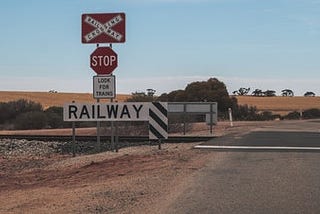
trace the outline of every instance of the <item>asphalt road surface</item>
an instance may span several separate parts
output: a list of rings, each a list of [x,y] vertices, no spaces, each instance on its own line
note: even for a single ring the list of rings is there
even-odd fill
[[[218,138],[206,143],[207,146],[227,146],[262,147],[267,146],[272,148],[255,150],[247,149],[226,149],[211,149],[212,154],[212,158],[205,168],[200,171],[194,178],[192,183],[172,204],[166,213],[184,214],[188,213],[192,214],[213,213],[242,213],[320,213],[320,150],[303,150],[303,147],[320,148],[320,125],[319,121],[298,121],[296,122],[280,122],[272,126],[258,129],[244,135],[235,135]],[[300,147],[297,149],[281,149],[283,150],[271,149],[274,147]]]

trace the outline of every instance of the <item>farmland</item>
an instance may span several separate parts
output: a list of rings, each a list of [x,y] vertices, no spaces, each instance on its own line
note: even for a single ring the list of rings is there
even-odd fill
[[[75,101],[76,102],[95,102],[91,93],[61,93],[39,92],[18,92],[0,91],[0,102],[4,102],[13,101],[20,99],[24,99],[29,100],[36,102],[39,102],[45,109],[52,106],[63,106],[64,103]],[[124,95],[118,94],[114,101],[122,102],[126,100],[131,95]]]
[[[295,97],[284,97],[280,96],[274,97],[265,97],[243,96],[237,96],[238,102],[241,105],[256,106],[259,111],[271,111],[275,113],[283,115],[289,113],[287,112],[304,110],[312,108],[316,108],[320,109],[320,97],[303,97],[299,96]],[[63,106],[64,103],[73,101],[78,102],[95,102],[91,93],[61,93],[39,92],[18,92],[0,91],[0,102],[5,102],[12,101],[20,99],[25,99],[30,100],[41,103],[45,109],[51,106]],[[114,101],[123,102],[132,95],[118,94]]]
[[[247,104],[249,106],[256,106],[259,111],[271,111],[276,114],[279,114],[284,115],[290,112],[295,111],[302,111],[307,109],[316,108],[320,109],[320,97],[304,97],[300,96],[294,97],[284,97],[280,96],[274,97],[265,97],[243,96],[237,96],[238,104],[243,105]]]

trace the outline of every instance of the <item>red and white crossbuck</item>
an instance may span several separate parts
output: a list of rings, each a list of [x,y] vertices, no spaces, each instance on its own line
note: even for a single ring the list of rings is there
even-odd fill
[[[125,42],[125,13],[110,13],[106,14],[82,14],[82,43],[121,43]]]

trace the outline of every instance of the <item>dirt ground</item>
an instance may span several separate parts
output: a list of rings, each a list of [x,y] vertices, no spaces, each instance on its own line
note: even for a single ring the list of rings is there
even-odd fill
[[[118,153],[112,152],[107,152],[91,155],[83,155],[74,157],[70,155],[48,154],[41,156],[26,156],[20,155],[0,157],[0,213],[165,213],[165,209],[188,185],[188,181],[199,170],[205,166],[207,160],[217,153],[192,149],[197,143],[179,143],[177,144],[164,144],[159,151],[157,146],[144,146],[121,149]],[[219,136],[230,133],[244,133],[253,128],[268,124],[252,123],[235,123],[234,127],[230,127],[229,123],[220,123],[214,130],[215,135]],[[203,130],[199,128],[194,130],[194,135],[208,134],[207,130]]]

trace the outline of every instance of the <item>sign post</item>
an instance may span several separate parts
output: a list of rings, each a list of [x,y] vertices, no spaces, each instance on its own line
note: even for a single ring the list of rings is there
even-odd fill
[[[126,18],[125,13],[97,13],[93,14],[82,14],[81,23],[82,28],[81,33],[81,40],[83,44],[97,44],[97,48],[90,56],[90,66],[98,75],[93,77],[93,97],[97,99],[97,103],[100,103],[100,99],[110,99],[111,104],[116,96],[115,76],[111,74],[118,67],[118,58],[117,53],[112,50],[112,43],[124,43],[126,39],[125,24],[125,20]],[[97,122],[97,140],[99,151],[100,149],[100,119]],[[111,122],[111,143],[114,149],[114,125],[112,120]],[[111,47],[99,47],[99,43],[109,43]]]

